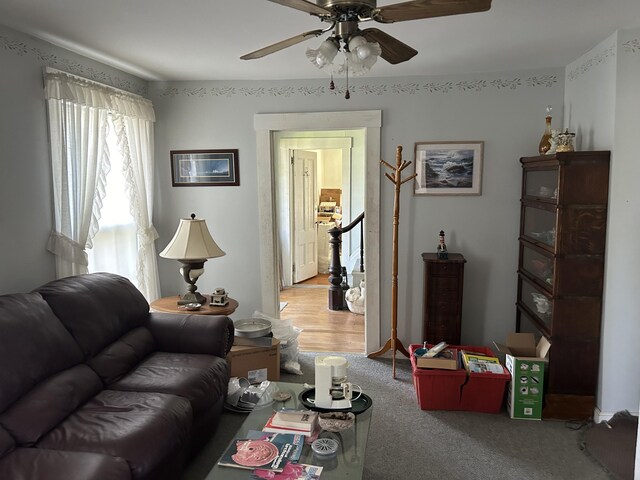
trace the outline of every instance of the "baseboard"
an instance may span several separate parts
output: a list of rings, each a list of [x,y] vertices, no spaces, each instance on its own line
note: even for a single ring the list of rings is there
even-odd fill
[[[594,416],[593,414],[594,422],[596,424],[601,422],[610,420],[617,412],[605,412],[601,411],[597,406],[594,410]],[[636,411],[637,412],[630,412],[631,414],[635,416],[639,416],[640,412]]]

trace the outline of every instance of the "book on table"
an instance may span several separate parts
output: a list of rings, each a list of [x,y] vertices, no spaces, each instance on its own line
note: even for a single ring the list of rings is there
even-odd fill
[[[293,462],[299,460],[304,442],[304,436],[293,434],[278,434],[256,431],[249,431],[246,437],[235,439],[218,461],[218,465],[253,470],[257,468],[274,472],[282,472],[287,462]]]
[[[307,436],[311,436],[316,429],[318,414],[316,412],[301,410],[282,410],[274,413],[266,423],[263,430],[268,432],[297,433]]]
[[[505,372],[498,358],[489,356],[479,353],[461,350],[460,355],[464,366],[467,371],[471,373],[496,373],[500,374]]]

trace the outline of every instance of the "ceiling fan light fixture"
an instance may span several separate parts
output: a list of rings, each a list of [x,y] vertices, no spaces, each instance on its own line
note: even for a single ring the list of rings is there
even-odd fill
[[[339,50],[339,44],[335,38],[331,37],[322,42],[318,49],[307,49],[306,55],[315,66],[321,69],[332,64],[333,61]]]
[[[382,52],[380,45],[376,42],[369,42],[361,36],[354,36],[349,43],[349,53],[345,52],[346,60],[350,74],[354,76],[360,76],[368,73],[375,63]]]
[[[348,45],[349,51],[357,56],[359,60],[364,60],[374,53],[373,49],[367,40],[363,37],[359,35],[355,35],[350,38]]]

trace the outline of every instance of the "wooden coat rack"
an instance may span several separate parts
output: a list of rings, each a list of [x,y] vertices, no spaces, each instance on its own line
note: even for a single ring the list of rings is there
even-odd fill
[[[409,354],[401,342],[397,337],[397,317],[398,287],[397,277],[398,271],[398,233],[400,202],[400,189],[403,184],[413,179],[418,175],[415,173],[403,180],[401,178],[402,171],[413,162],[402,161],[402,146],[398,146],[396,153],[396,165],[394,166],[381,159],[380,163],[392,171],[393,175],[385,171],[385,176],[394,184],[395,188],[393,226],[393,237],[392,248],[393,252],[392,271],[392,315],[391,336],[381,349],[368,355],[369,358],[380,356],[389,350],[392,351],[392,373],[394,380],[396,377],[396,351],[399,351],[408,358]]]

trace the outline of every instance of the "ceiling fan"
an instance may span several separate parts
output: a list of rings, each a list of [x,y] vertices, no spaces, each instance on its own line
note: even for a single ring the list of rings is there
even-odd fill
[[[331,50],[333,56],[339,49],[348,52],[363,46],[359,53],[360,58],[370,55],[367,45],[379,45],[379,49],[376,53],[392,65],[407,61],[418,53],[415,49],[377,28],[368,28],[361,31],[358,25],[362,22],[373,21],[381,23],[391,23],[419,19],[487,11],[491,6],[491,0],[415,0],[378,7],[376,0],[318,0],[314,3],[306,0],[267,0],[305,12],[317,17],[324,22],[331,23],[327,28],[308,31],[239,57],[244,60],[257,59],[297,44],[310,38],[315,38],[333,29],[331,37],[317,50],[320,51],[324,45]],[[311,58],[321,69],[325,61],[323,56]],[[363,37],[367,42],[360,41],[350,42],[358,37]]]

